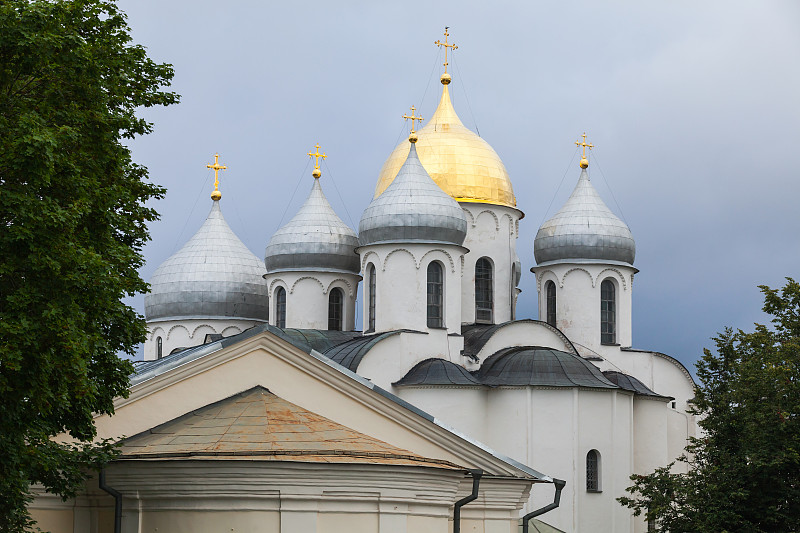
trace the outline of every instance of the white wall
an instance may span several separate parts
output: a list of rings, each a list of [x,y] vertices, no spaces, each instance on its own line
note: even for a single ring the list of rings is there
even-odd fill
[[[475,263],[482,257],[488,257],[494,263],[494,323],[502,323],[512,319],[512,307],[514,298],[518,292],[513,290],[512,267],[517,259],[516,244],[519,222],[522,213],[517,209],[489,204],[460,202],[468,221],[468,230],[464,245],[469,251],[465,256],[462,286],[462,308],[461,319],[464,324],[475,323]]]
[[[226,337],[237,334],[256,325],[263,323],[262,321],[221,317],[221,318],[168,320],[160,320],[147,322],[148,336],[144,346],[143,357],[145,361],[157,359],[157,340],[160,336],[162,343],[162,356],[169,355],[175,348],[186,348],[201,345],[204,341],[206,334],[221,334]]]
[[[265,278],[269,287],[270,303],[269,323],[275,326],[277,317],[275,292],[279,286],[286,290],[286,328],[328,330],[328,301],[330,290],[334,288],[341,288],[344,297],[343,306],[343,331],[352,331],[355,327],[355,308],[360,275],[332,272],[292,271],[267,274]]]

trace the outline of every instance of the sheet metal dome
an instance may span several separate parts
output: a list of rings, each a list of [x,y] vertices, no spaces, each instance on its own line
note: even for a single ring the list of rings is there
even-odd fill
[[[445,84],[439,105],[427,124],[417,132],[419,158],[435,183],[458,202],[474,202],[516,207],[516,200],[508,173],[500,157],[488,143],[462,124],[452,105],[447,84]],[[375,191],[375,198],[379,197],[396,177],[409,152],[408,143],[400,142],[383,165]],[[443,77],[443,84],[450,79]]]
[[[324,195],[318,178],[315,178],[310,194],[295,216],[272,236],[265,250],[265,264],[268,272],[305,270],[346,272],[357,274],[360,270],[359,258],[355,251],[358,244],[358,239],[354,231],[338,217]]]
[[[585,167],[573,192],[562,208],[550,219],[541,226],[534,241],[534,255],[537,263],[560,260],[582,259],[617,261],[633,265],[635,254],[635,243],[628,226],[609,210],[591,183]]]
[[[495,353],[484,361],[477,373],[478,381],[489,386],[527,386],[582,387],[614,389],[619,387],[607,379],[596,366],[578,356],[549,348],[533,346],[506,348]]]
[[[431,178],[419,160],[414,142],[411,146],[405,162],[394,180],[385,191],[371,202],[362,215],[359,226],[359,242],[362,246],[371,244],[387,242],[439,242],[459,245],[463,244],[467,230],[467,221],[462,209],[456,201],[439,187]]]
[[[157,268],[150,281],[152,291],[145,296],[145,316],[148,321],[165,318],[214,317],[228,317],[246,319],[266,320],[268,315],[268,288],[263,276],[266,272],[262,263],[238,238],[227,224],[221,212],[218,200],[214,201],[210,214],[196,234],[178,251]]]

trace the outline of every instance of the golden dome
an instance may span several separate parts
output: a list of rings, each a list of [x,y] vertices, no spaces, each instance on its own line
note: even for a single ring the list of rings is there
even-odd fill
[[[516,207],[516,201],[508,174],[500,158],[489,144],[462,124],[453,107],[449,96],[448,85],[444,84],[442,96],[438,107],[429,122],[416,133],[418,140],[416,144],[419,160],[431,177],[442,189],[459,202],[485,203]],[[394,179],[407,157],[410,147],[409,142],[403,141],[394,150],[382,167],[374,196],[379,196]]]

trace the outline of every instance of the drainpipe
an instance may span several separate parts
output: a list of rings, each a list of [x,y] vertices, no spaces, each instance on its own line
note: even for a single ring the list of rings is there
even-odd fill
[[[473,480],[472,493],[454,504],[453,525],[453,533],[460,533],[461,529],[460,530],[461,507],[477,499],[478,495],[480,480],[483,474],[482,469],[470,469],[469,472],[471,475]]]
[[[566,482],[562,480],[553,478],[553,480],[555,487],[555,494],[553,503],[533,511],[525,515],[522,519],[522,529],[523,533],[528,533],[530,520],[537,516],[544,514],[558,507],[560,503],[560,498],[562,490],[566,484]]]
[[[99,477],[99,488],[112,496],[115,500],[114,523],[114,533],[121,533],[122,502],[122,494],[105,483],[105,470],[104,468],[100,470]]]

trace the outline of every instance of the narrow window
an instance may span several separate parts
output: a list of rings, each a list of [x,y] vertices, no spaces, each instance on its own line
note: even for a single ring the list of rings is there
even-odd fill
[[[586,488],[587,492],[601,492],[600,475],[600,454],[595,450],[591,450],[587,453],[586,460]]]
[[[374,264],[369,264],[368,275],[369,292],[368,296],[369,300],[368,317],[368,331],[375,331],[376,313],[376,272]]]
[[[516,262],[512,264],[511,281],[511,291],[510,295],[511,309],[511,321],[516,320],[516,309],[515,290],[517,283],[517,266]]]
[[[337,288],[333,288],[329,294],[329,308],[328,315],[329,313],[328,330],[338,331],[342,331],[343,307],[343,294],[341,289]]]
[[[282,287],[278,287],[275,292],[276,308],[275,312],[276,316],[276,321],[275,325],[280,328],[286,328],[286,290]]]
[[[554,327],[556,326],[556,287],[554,281],[548,281],[546,284],[546,320],[548,324]]]
[[[427,269],[427,326],[437,328],[443,327],[443,270],[441,264],[437,262],[431,262]]]
[[[476,322],[489,323],[493,323],[493,268],[489,259],[484,257],[479,259],[476,264],[475,271],[475,294],[476,316]]]
[[[156,340],[157,348],[157,359],[159,359],[163,357],[163,346],[162,337],[158,336]]]
[[[612,344],[616,343],[616,317],[615,294],[615,284],[609,279],[605,279],[601,285],[601,344]]]
[[[653,533],[657,531],[656,525],[656,521],[654,519],[650,519],[647,523],[647,532],[649,533]]]

